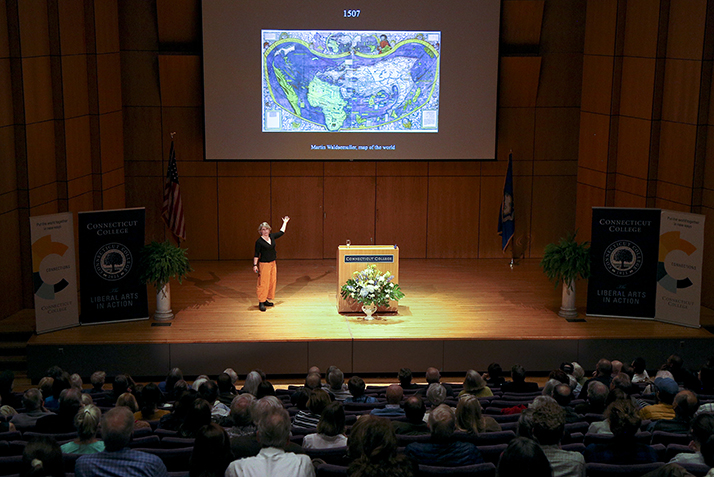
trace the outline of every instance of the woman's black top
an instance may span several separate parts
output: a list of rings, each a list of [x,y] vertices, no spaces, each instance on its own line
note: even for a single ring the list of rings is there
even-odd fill
[[[285,233],[281,231],[277,231],[279,232],[268,234],[271,240],[270,244],[265,240],[261,237],[258,238],[255,245],[255,252],[254,257],[259,257],[259,262],[271,262],[276,260],[275,239],[279,238]]]

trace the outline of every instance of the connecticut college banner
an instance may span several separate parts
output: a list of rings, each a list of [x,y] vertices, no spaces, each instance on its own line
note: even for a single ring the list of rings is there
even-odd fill
[[[589,280],[587,310],[587,315],[641,318],[652,319],[655,315],[657,284],[655,279],[658,265],[658,248],[661,210],[655,209],[604,208],[593,208],[591,251],[592,255],[592,274]]]
[[[138,265],[139,253],[144,244],[145,222],[145,210],[141,208],[101,211],[79,213],[78,218],[80,266],[81,313],[80,320],[82,324],[92,324],[121,321],[148,319],[147,289],[145,284],[140,283]]]
[[[69,213],[30,217],[32,249],[33,285],[37,334],[79,325],[78,312],[77,286],[74,241],[73,214]]]

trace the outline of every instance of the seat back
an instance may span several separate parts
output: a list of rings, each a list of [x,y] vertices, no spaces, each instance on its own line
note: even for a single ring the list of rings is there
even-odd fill
[[[347,453],[348,449],[347,445],[342,447],[338,447],[325,449],[305,449],[305,453],[312,459],[320,459],[326,463],[336,465],[343,465],[348,463]]]
[[[453,477],[495,477],[496,473],[496,466],[492,463],[488,462],[486,463],[455,467],[429,466],[423,465],[419,465],[417,477],[425,476],[447,475]]]
[[[640,477],[647,473],[658,469],[664,465],[663,461],[654,463],[627,465],[621,465],[594,463],[586,463],[586,475],[589,477]]]
[[[347,466],[342,466],[330,464],[324,463],[326,464],[320,464],[316,466],[316,477],[341,477],[347,475]]]

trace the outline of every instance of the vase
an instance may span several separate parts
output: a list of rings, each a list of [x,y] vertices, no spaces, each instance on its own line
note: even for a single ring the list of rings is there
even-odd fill
[[[569,283],[563,283],[562,296],[562,300],[561,307],[558,314],[559,316],[567,318],[574,318],[578,316],[578,313],[575,304],[575,282],[574,280]]]
[[[163,288],[157,291],[156,296],[156,309],[154,319],[158,321],[167,321],[173,319],[174,315],[171,308],[171,303],[170,286],[168,282]]]
[[[374,318],[373,314],[377,311],[377,306],[374,304],[370,304],[368,305],[364,305],[362,306],[362,310],[365,314],[366,315],[363,319],[367,321],[373,320]]]

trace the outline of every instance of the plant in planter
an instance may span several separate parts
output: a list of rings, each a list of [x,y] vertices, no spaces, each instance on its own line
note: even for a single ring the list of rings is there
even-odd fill
[[[139,262],[140,272],[140,280],[145,283],[152,283],[156,289],[157,304],[154,319],[159,320],[169,320],[173,318],[170,301],[170,279],[177,279],[180,284],[187,273],[193,271],[186,254],[187,250],[173,244],[167,240],[161,243],[154,241],[142,248]]]
[[[540,263],[546,276],[557,286],[562,282],[562,302],[559,315],[567,318],[576,317],[578,313],[575,306],[575,281],[579,278],[586,279],[590,277],[591,271],[591,259],[589,242],[577,243],[576,238],[577,231],[563,238],[557,243],[546,244],[543,257]]]

